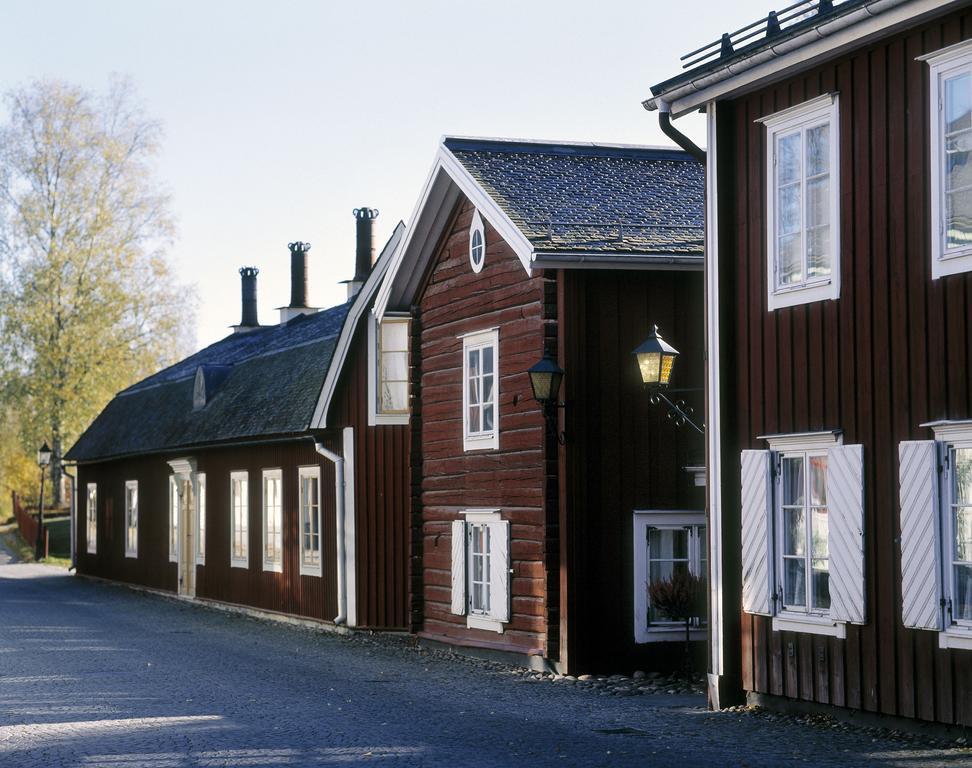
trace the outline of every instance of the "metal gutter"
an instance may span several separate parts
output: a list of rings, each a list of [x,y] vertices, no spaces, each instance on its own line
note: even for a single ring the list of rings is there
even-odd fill
[[[858,47],[897,28],[914,23],[928,16],[939,15],[954,7],[966,4],[966,0],[875,0],[838,17],[826,19],[799,35],[783,40],[778,44],[763,48],[744,58],[735,58],[729,63],[714,70],[707,69],[696,78],[653,93],[653,97],[644,101],[643,106],[650,111],[659,109],[662,102],[667,102],[673,116],[677,117],[718,98],[764,85],[801,69],[806,69],[843,48]]]
[[[641,270],[654,270],[661,271],[668,270],[699,271],[703,269],[704,257],[701,253],[697,255],[674,256],[667,254],[611,254],[560,252],[534,252],[533,257],[533,266],[537,268],[550,269],[582,269],[587,268]]]
[[[326,448],[322,443],[315,441],[315,450],[335,465],[335,500],[336,522],[336,549],[337,561],[336,565],[337,577],[338,614],[333,620],[334,624],[343,625],[347,623],[347,595],[345,529],[345,461],[344,457]]]

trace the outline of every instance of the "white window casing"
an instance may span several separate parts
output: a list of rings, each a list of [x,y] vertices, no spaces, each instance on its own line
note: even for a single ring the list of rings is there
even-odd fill
[[[480,273],[484,266],[486,251],[486,245],[485,228],[482,218],[478,209],[475,209],[472,218],[469,233],[469,257],[470,265],[474,273]]]
[[[229,511],[230,523],[229,529],[230,539],[230,567],[249,568],[248,531],[249,514],[248,505],[249,496],[247,471],[232,471],[230,475],[230,507]]]
[[[86,519],[86,554],[97,554],[97,500],[98,496],[96,483],[87,483]]]
[[[840,293],[839,138],[838,97],[837,93],[828,93],[807,102],[760,119],[766,129],[766,174],[767,306],[769,310],[824,300],[838,299]]]
[[[743,610],[748,613],[769,616],[773,615],[775,606],[774,597],[772,502],[772,479],[770,450],[744,450],[741,455],[741,512],[742,582]]]
[[[499,448],[500,393],[499,331],[495,328],[462,336],[462,368],[463,446],[465,451],[486,450],[495,450]]]
[[[864,501],[864,461],[862,444],[831,447],[827,453],[827,491],[829,512],[830,596],[830,615],[833,620],[856,624],[866,624],[865,577]]]
[[[972,150],[972,41],[966,41],[920,58],[929,64],[929,128],[930,198],[931,276],[936,279],[952,274],[972,271]]]
[[[262,473],[261,491],[263,571],[283,573],[283,534],[282,473],[280,469],[264,469]]]
[[[503,633],[505,624],[510,621],[510,521],[502,520],[498,511],[491,509],[463,510],[464,519],[452,522],[452,572],[451,612],[456,615],[466,615],[466,627]],[[488,578],[488,582],[478,581],[480,598],[484,604],[477,607],[471,585],[474,578],[473,565],[477,558],[482,566],[481,578]],[[486,552],[474,552],[474,534],[480,535],[476,541],[485,542]],[[482,565],[484,559],[489,565]]]
[[[178,485],[178,480],[176,476],[170,474],[169,479],[168,529],[169,535],[169,562],[178,563],[179,559],[179,526],[180,504]]]
[[[686,562],[689,572],[708,580],[707,565],[706,517],[704,511],[678,510],[635,510],[633,514],[633,536],[634,638],[636,643],[683,642],[685,637],[685,622],[653,619],[648,591],[651,581],[651,563],[666,559],[665,555],[656,558],[652,553],[651,540],[652,531],[660,535],[684,534],[687,540],[686,556],[678,560]],[[700,641],[706,639],[706,631],[703,625],[705,617],[698,617],[690,629],[690,639]]]
[[[410,317],[404,314],[387,313],[379,322],[372,313],[368,317],[368,426],[389,425],[403,425],[409,423],[409,390],[408,373],[409,369]],[[395,348],[383,350],[383,341],[386,347],[390,345]]]
[[[125,482],[125,526],[126,530],[125,549],[125,558],[138,558],[138,481],[130,480]]]
[[[899,482],[902,595],[902,619],[905,627],[938,631],[943,629],[941,599],[938,485],[939,481],[938,445],[934,440],[903,441],[899,445]]]
[[[198,473],[196,476],[196,529],[195,546],[196,548],[195,559],[196,564],[205,565],[206,547],[206,511],[207,498],[206,473]]]
[[[321,482],[321,468],[315,465],[298,468],[298,508],[300,531],[300,554],[299,571],[301,575],[321,577],[322,571]]]

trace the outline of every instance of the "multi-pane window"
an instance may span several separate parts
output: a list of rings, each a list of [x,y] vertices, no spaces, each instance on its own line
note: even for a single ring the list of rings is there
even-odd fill
[[[181,498],[180,487],[181,480],[175,476],[170,476],[169,481],[169,558],[170,562],[178,562],[179,545],[180,515]]]
[[[262,474],[263,524],[263,564],[264,570],[282,572],[282,479],[281,470],[264,470]]]
[[[380,324],[378,347],[378,414],[404,414],[408,412],[408,319],[386,318]]]
[[[137,558],[138,554],[138,481],[125,481],[125,508],[126,536],[125,557]]]
[[[468,597],[470,614],[489,615],[490,611],[490,532],[488,523],[472,523],[467,526],[469,560],[468,565],[469,589]]]
[[[827,298],[836,298],[838,294],[839,248],[838,211],[837,96],[827,95],[765,119],[769,157],[767,179],[767,233],[769,265],[768,293],[770,309]]]
[[[196,560],[197,564],[204,564],[206,551],[206,473],[199,473],[196,477],[197,492],[196,539]]]
[[[97,484],[90,482],[87,486],[86,525],[86,550],[88,554],[95,554],[97,550]]]
[[[301,467],[298,472],[301,550],[300,573],[307,575],[321,575],[321,530],[320,507],[320,467]]]
[[[829,562],[829,528],[827,498],[827,453],[800,452],[783,454],[780,460],[779,525],[780,536],[782,605],[784,610],[805,613],[826,613],[830,607]]]
[[[952,448],[950,459],[951,472],[948,517],[946,521],[946,587],[948,591],[948,605],[953,623],[972,625],[972,447]]]
[[[677,573],[689,573],[700,578],[705,578],[707,571],[705,525],[690,525],[686,526],[650,526],[646,529],[648,574],[647,586],[666,579],[670,579]],[[671,622],[672,618],[653,606],[649,596],[648,601],[648,625]],[[704,617],[699,616],[696,624]]]
[[[248,567],[248,473],[244,471],[231,472],[230,479],[230,532],[231,566]]]
[[[464,446],[466,450],[498,448],[498,334],[495,330],[463,337],[463,379],[464,385],[463,402]]]
[[[931,134],[932,274],[933,278],[972,270],[972,44],[962,44],[928,58],[931,76],[930,121]]]

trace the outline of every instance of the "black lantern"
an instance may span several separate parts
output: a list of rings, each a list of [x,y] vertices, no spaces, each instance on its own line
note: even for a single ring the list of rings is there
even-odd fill
[[[555,360],[545,354],[543,358],[528,370],[531,386],[533,390],[534,397],[540,404],[545,406],[549,403],[556,402],[564,373]]]
[[[49,465],[52,457],[52,452],[45,441],[41,448],[38,449],[37,454],[37,462],[39,467],[45,467]]]
[[[653,331],[643,343],[632,352],[637,358],[641,376],[643,381],[647,385],[657,387],[668,387],[675,360],[679,353],[659,335],[657,325],[655,325]]]

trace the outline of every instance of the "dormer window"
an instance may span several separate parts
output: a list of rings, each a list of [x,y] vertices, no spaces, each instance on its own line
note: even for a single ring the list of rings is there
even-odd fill
[[[479,273],[483,269],[485,258],[485,230],[483,222],[477,209],[473,214],[472,222],[470,227],[469,250],[469,256],[471,267],[475,273]]]

